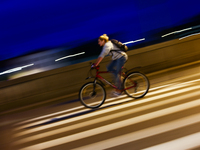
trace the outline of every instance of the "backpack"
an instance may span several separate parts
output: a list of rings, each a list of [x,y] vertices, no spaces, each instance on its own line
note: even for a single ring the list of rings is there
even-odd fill
[[[126,45],[117,40],[113,39],[109,40],[114,44],[119,48],[121,48],[119,49],[125,52],[127,52],[128,48]]]

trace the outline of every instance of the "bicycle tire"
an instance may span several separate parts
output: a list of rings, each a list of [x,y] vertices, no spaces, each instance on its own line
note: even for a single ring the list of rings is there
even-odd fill
[[[92,109],[100,107],[104,102],[106,98],[106,94],[105,89],[101,84],[92,82],[87,82],[89,83],[84,84],[81,88],[79,92],[79,97],[80,101],[84,106],[88,108],[92,108]],[[95,93],[93,89],[94,88],[94,84],[95,86]]]
[[[132,72],[130,73],[126,76],[126,77],[123,82],[123,85],[124,89],[128,89],[124,91],[126,92],[125,93],[130,97],[135,98],[135,99],[144,97],[148,92],[150,85],[148,78],[143,74],[139,72]]]

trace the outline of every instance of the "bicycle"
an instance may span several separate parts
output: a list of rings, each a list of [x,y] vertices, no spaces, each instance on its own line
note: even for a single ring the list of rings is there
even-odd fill
[[[109,85],[113,88],[117,89],[117,87],[113,84],[108,81],[98,74],[111,73],[108,71],[99,71],[100,67],[101,66],[96,66],[98,67],[92,68],[89,70],[90,76],[85,79],[95,78],[94,79],[94,81],[88,82],[84,84],[81,88],[79,92],[79,97],[80,101],[85,107],[94,109],[99,107],[105,102],[106,96],[106,91],[104,87],[104,82]],[[127,71],[121,71],[121,76],[123,79],[122,85],[123,89],[121,91],[126,93],[128,96],[136,99],[144,97],[148,92],[150,84],[148,78],[142,73],[137,71],[131,72],[132,68],[130,71],[124,68],[123,69]],[[96,69],[96,75],[93,76],[91,72],[92,69]]]

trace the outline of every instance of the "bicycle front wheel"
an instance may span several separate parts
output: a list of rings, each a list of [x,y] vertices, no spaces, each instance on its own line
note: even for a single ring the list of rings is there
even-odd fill
[[[104,102],[106,98],[106,93],[104,88],[101,84],[92,82],[89,82],[82,86],[81,90],[80,88],[79,97],[81,102],[85,107],[90,108],[97,108],[101,106]]]
[[[125,78],[123,83],[125,91],[125,92],[129,97],[136,98],[140,98],[144,97],[147,93],[149,89],[149,81],[147,77],[143,74],[139,72],[133,72],[131,73]]]

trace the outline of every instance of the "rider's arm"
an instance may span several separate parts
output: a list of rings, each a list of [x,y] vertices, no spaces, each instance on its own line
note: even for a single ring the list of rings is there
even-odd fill
[[[99,56],[95,64],[95,66],[98,66],[99,64],[106,55],[108,55],[109,51],[110,53],[111,46],[109,42],[107,43],[103,46],[103,47],[102,51]]]
[[[101,61],[102,61],[103,57],[99,56],[101,57],[98,57],[97,62],[96,60],[95,66],[98,66]]]

